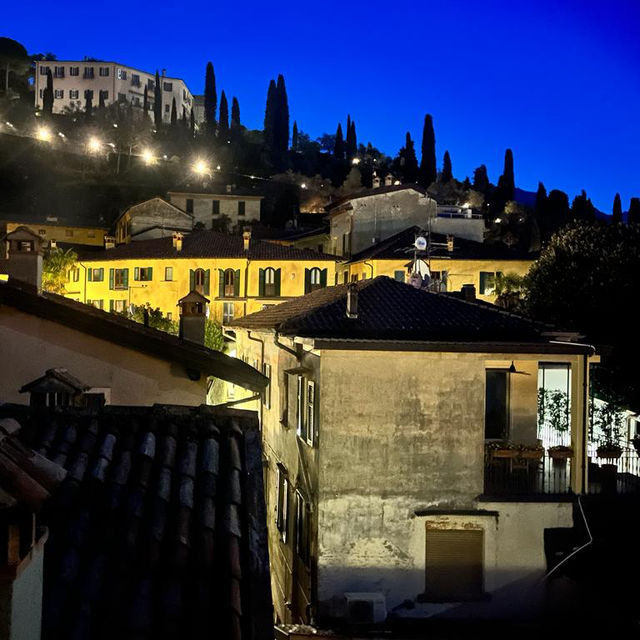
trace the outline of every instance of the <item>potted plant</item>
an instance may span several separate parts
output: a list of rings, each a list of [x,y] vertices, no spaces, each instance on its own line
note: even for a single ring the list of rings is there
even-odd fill
[[[518,457],[523,458],[521,459],[540,460],[544,455],[544,448],[540,445],[520,445],[518,452]]]
[[[634,436],[631,441],[638,455],[640,455],[640,434],[639,434],[635,436]]]
[[[499,441],[498,440],[489,442],[486,446],[487,452],[491,458],[516,458],[519,454],[519,448],[514,444],[508,441]]]
[[[608,459],[617,459],[621,457],[622,453],[622,448],[620,444],[622,436],[622,422],[623,416],[617,404],[612,401],[607,402],[602,402],[598,405],[594,405],[592,419],[593,430],[595,431],[596,440],[600,435],[600,443],[597,449],[597,454],[599,458]]]
[[[539,424],[548,424],[551,430],[558,436],[560,441],[567,439],[570,429],[569,397],[565,391],[539,388],[538,393],[538,418]],[[565,460],[573,456],[573,448],[569,445],[556,445],[548,448],[548,452],[551,458],[555,460]]]

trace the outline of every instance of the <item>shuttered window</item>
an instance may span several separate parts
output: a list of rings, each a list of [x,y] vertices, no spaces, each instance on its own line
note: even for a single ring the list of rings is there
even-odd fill
[[[259,297],[280,297],[281,277],[281,269],[268,268],[259,270]]]
[[[426,559],[425,596],[432,601],[446,601],[451,602],[481,598],[483,591],[483,531],[478,529],[445,530],[426,528]]]

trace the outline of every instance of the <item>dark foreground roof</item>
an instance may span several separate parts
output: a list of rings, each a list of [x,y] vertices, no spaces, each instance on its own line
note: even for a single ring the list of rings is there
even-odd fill
[[[45,549],[43,639],[184,638],[266,639],[273,636],[260,437],[256,415],[251,412],[180,407],[106,407],[99,414],[68,409],[37,414],[24,407],[0,406],[0,417],[12,416],[22,423],[21,442],[65,470],[67,474],[46,504],[41,516],[51,533]]]
[[[97,261],[130,259],[193,258],[247,258],[253,260],[290,260],[335,261],[334,256],[306,249],[299,249],[258,240],[251,238],[248,251],[244,251],[243,237],[211,231],[196,231],[184,236],[182,250],[178,252],[173,247],[173,237],[145,240],[123,244],[100,253],[92,252],[82,256],[84,261]]]
[[[162,331],[150,328],[113,313],[109,313],[55,294],[45,293],[38,295],[34,289],[15,280],[0,284],[0,305],[5,305],[96,337],[164,360],[182,365],[189,371],[198,372],[203,375],[216,377],[255,391],[261,391],[268,381],[259,372],[240,360]]]
[[[539,254],[510,248],[502,244],[489,244],[455,237],[453,251],[449,252],[446,247],[434,246],[431,250],[431,257],[438,259],[467,260],[535,260]],[[412,226],[392,236],[353,255],[348,262],[353,263],[365,260],[413,260],[413,246],[416,236],[425,235],[425,231],[416,226]],[[446,244],[447,240],[446,234],[431,233],[431,243]]]
[[[545,345],[549,346],[551,327],[508,313],[490,305],[464,301],[447,295],[424,291],[384,276],[357,282],[358,302],[358,318],[349,320],[346,315],[346,303],[348,284],[322,289],[239,319],[232,325],[249,329],[273,329],[284,335],[328,339],[453,343],[465,343],[465,349],[469,349],[469,343],[490,343],[509,344],[535,343],[540,350]],[[562,345],[561,349],[571,352],[572,346]]]

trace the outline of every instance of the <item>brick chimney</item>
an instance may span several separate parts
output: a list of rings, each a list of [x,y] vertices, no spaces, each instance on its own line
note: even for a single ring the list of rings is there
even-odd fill
[[[4,255],[0,256],[0,273],[4,273],[13,278],[33,287],[40,293],[42,289],[42,270],[44,246],[44,240],[25,226],[20,226],[5,236],[3,240],[4,250]]]
[[[380,177],[378,177],[377,175],[373,177],[373,181],[372,182],[373,188],[378,188],[381,186],[381,182]]]
[[[352,319],[358,319],[358,291],[357,284],[352,282],[347,285],[347,289],[346,312],[347,318]]]
[[[206,306],[210,301],[201,294],[193,290],[177,302],[180,309],[179,336],[181,339],[204,345],[205,328],[206,318]]]
[[[174,232],[172,235],[172,245],[176,252],[180,252],[182,251],[183,239],[183,234],[179,232]]]
[[[116,244],[116,241],[114,236],[105,235],[104,238],[104,246],[105,250],[111,249],[115,248]]]
[[[391,174],[387,174],[385,177],[384,181],[384,185],[387,186],[392,186],[393,182],[393,178]]]
[[[454,236],[450,235],[447,235],[447,251],[449,252],[453,252],[454,248]]]
[[[464,284],[461,289],[463,299],[467,301],[472,302],[476,300],[476,292],[474,284]]]
[[[249,249],[251,237],[251,231],[249,228],[245,228],[243,232],[243,248],[246,253]]]

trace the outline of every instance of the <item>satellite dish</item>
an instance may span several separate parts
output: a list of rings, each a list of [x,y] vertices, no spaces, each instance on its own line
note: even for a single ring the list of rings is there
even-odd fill
[[[417,259],[413,264],[411,269],[412,273],[418,273],[422,278],[429,277],[430,279],[430,272],[429,268],[427,264],[424,260]]]
[[[421,251],[422,251],[426,250],[427,246],[427,242],[425,238],[421,236],[418,236],[415,240],[414,244],[415,248]]]

